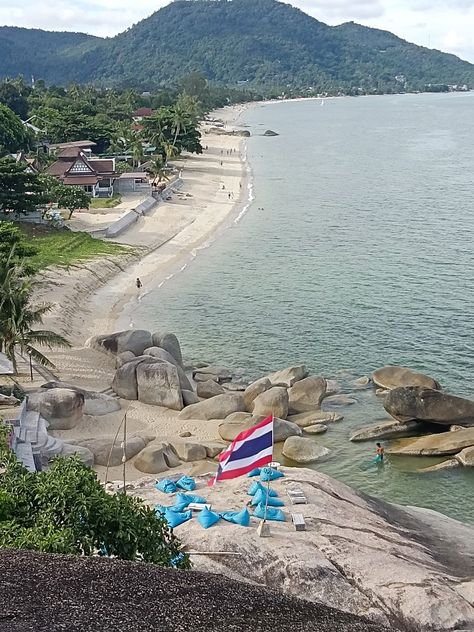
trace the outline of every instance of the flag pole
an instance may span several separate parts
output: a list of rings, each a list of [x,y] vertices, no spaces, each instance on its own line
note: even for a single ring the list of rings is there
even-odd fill
[[[266,494],[264,512],[264,516],[260,523],[258,529],[257,527],[257,532],[260,537],[266,537],[270,536],[270,527],[266,520],[267,516],[268,501],[270,486],[270,478],[267,482]],[[272,462],[273,460],[273,444],[274,446],[273,437],[274,419],[274,415],[272,412]]]

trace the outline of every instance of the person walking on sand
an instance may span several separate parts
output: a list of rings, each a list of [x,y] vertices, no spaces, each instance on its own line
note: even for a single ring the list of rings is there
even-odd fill
[[[139,277],[138,279],[137,277],[136,282],[136,286],[138,290],[139,288],[139,291],[142,287],[142,283]]]
[[[382,463],[384,459],[384,448],[379,441],[376,445],[376,461]]]

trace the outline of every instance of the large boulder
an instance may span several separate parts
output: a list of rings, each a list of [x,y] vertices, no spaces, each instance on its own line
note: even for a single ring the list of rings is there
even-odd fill
[[[195,404],[200,402],[199,398],[195,392],[190,390],[182,389],[182,391],[183,403],[185,407],[191,405],[191,404]]]
[[[375,385],[387,390],[403,387],[414,386],[425,387],[431,389],[440,389],[439,383],[431,377],[404,367],[396,366],[386,366],[375,371],[372,376],[373,381]]]
[[[68,430],[74,428],[82,419],[83,415],[85,398],[83,394],[71,389],[61,388],[52,388],[32,393],[28,398],[27,409],[41,413],[42,417],[48,421],[50,430]]]
[[[264,416],[273,415],[279,418],[286,419],[288,412],[288,392],[286,388],[282,387],[273,387],[262,393],[256,397],[252,404],[252,414],[255,416]]]
[[[185,462],[192,462],[207,459],[207,451],[205,446],[199,443],[189,441],[171,440],[170,443],[180,459]]]
[[[154,333],[152,337],[153,345],[153,346],[159,347],[163,349],[169,353],[181,367],[184,367],[182,354],[180,344],[178,339],[175,334],[166,332],[162,334],[158,333]],[[151,347],[152,345],[148,345]]]
[[[245,403],[242,393],[226,393],[208,399],[199,403],[188,406],[178,414],[180,419],[194,419],[201,420],[224,419],[233,412],[245,412]]]
[[[115,368],[117,369],[127,362],[134,359],[136,356],[133,352],[129,351],[125,351],[117,355],[115,359]]]
[[[95,462],[95,458],[93,452],[86,447],[77,445],[68,444],[64,443],[62,447],[60,454],[61,457],[78,456],[82,460],[85,465],[92,467]]]
[[[287,458],[295,462],[304,464],[314,462],[319,460],[330,454],[330,450],[317,444],[314,440],[308,438],[293,436],[286,439],[282,449],[282,454]]]
[[[154,346],[144,350],[143,355],[148,355],[164,361],[176,365],[174,366],[179,366],[178,361],[169,352],[162,348]]]
[[[225,367],[217,365],[207,365],[207,366],[197,369],[193,371],[193,378],[196,382],[200,382],[210,380],[220,383],[230,382],[232,379],[232,374],[230,370]]]
[[[148,363],[152,364],[158,362],[158,360],[149,356],[140,356],[124,364],[120,368],[116,370],[111,386],[113,391],[121,398],[129,400],[138,400],[137,368],[142,363]]]
[[[289,367],[280,371],[268,375],[268,378],[273,385],[285,385],[288,387],[292,387],[296,382],[305,378],[309,375],[305,365],[299,365],[297,366]]]
[[[305,428],[312,425],[321,423],[324,424],[339,422],[345,418],[341,415],[332,411],[312,411],[314,412],[301,413],[288,416],[288,420],[302,428]]]
[[[385,410],[393,417],[401,421],[415,420],[428,421],[438,424],[451,425],[474,426],[474,401],[446,394],[437,390],[421,387],[403,387],[392,390],[385,396],[383,403]]]
[[[85,400],[84,403],[83,413],[87,415],[96,416],[106,415],[117,411],[121,408],[120,403],[117,399],[106,394],[92,391],[88,391],[62,381],[50,381],[41,386],[41,390],[48,390],[56,388],[63,388],[73,390],[83,395]]]
[[[267,377],[263,377],[250,384],[244,391],[244,398],[247,410],[251,412],[253,408],[253,403],[256,397],[268,390],[272,387],[272,383],[270,381]]]
[[[467,467],[474,467],[474,446],[470,447],[464,449],[459,453],[455,457],[462,466]]]
[[[129,351],[133,353],[137,356],[142,355],[145,350],[153,345],[151,332],[144,330],[137,330],[131,329],[110,334],[95,336],[86,341],[86,346],[105,353],[116,355]]]
[[[227,441],[233,441],[238,434],[258,424],[262,419],[262,417],[251,417],[243,421],[226,421],[219,425],[218,432],[220,437]],[[290,422],[279,418],[274,418],[274,443],[284,442],[288,437],[295,436],[302,436],[302,429]]]
[[[452,432],[445,432],[433,435],[428,435],[412,440],[401,441],[400,443],[390,448],[389,453],[396,455],[423,456],[440,456],[456,454],[465,448],[474,446],[474,427]]]
[[[156,474],[164,472],[170,468],[178,467],[181,463],[171,445],[167,443],[157,442],[153,442],[143,449],[135,460],[134,463],[135,468],[144,473],[151,474]]]
[[[18,400],[15,396],[11,395],[5,395],[1,393],[0,394],[0,406],[11,407],[11,406],[15,406],[20,404],[20,400]]]
[[[222,386],[216,382],[212,380],[208,380],[204,382],[198,382],[196,390],[197,395],[201,398],[206,399],[219,395],[225,394],[226,392]]]
[[[327,432],[328,428],[326,425],[322,424],[317,424],[306,427],[304,430],[305,433],[312,434],[312,435],[323,434]]]
[[[124,448],[121,447],[121,439],[117,439],[113,436],[104,436],[100,437],[76,440],[74,444],[88,449],[94,455],[95,465],[115,467],[121,464],[124,453],[127,461],[139,454],[154,437],[140,434],[134,434],[127,437]]]
[[[352,405],[357,403],[356,399],[346,394],[336,394],[324,398],[324,406],[343,407]]]
[[[368,441],[378,439],[392,439],[417,436],[423,433],[423,425],[416,421],[401,422],[393,420],[388,420],[358,430],[350,436],[350,441],[357,442]]]
[[[327,383],[325,378],[312,376],[303,379],[297,382],[288,390],[289,402],[289,414],[295,414],[308,412],[319,409],[321,402],[326,395]]]
[[[136,372],[138,391],[138,400],[144,403],[168,408],[179,411],[183,409],[183,401],[180,382],[177,367],[174,365],[163,361],[159,361],[152,364],[142,362],[137,367]]]

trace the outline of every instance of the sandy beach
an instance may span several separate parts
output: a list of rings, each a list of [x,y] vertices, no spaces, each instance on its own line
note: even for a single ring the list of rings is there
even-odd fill
[[[130,247],[130,253],[88,262],[66,269],[46,271],[38,298],[53,303],[53,309],[45,320],[45,325],[67,336],[73,345],[71,349],[50,351],[49,356],[55,364],[54,375],[63,381],[93,391],[105,391],[111,386],[115,368],[114,358],[85,347],[86,340],[92,336],[117,331],[119,318],[130,327],[147,328],[147,323],[134,321],[134,307],[144,294],[172,278],[188,265],[210,241],[218,237],[219,231],[236,220],[249,203],[250,185],[245,157],[245,139],[239,136],[212,133],[213,121],[202,124],[203,155],[188,155],[176,162],[184,183],[171,196],[114,241]],[[67,440],[115,435],[126,411],[128,433],[143,432],[164,440],[188,431],[197,439],[216,439],[218,422],[199,422],[178,420],[176,412],[140,403],[121,400],[122,411],[96,418],[86,415],[74,430],[53,431],[54,436]],[[224,121],[228,130],[238,129],[238,121],[247,104],[214,111],[209,118]],[[216,464],[202,462],[182,464],[180,471],[212,471]],[[131,481],[144,475],[134,468],[132,458],[127,464],[127,478]],[[121,478],[123,468],[115,467],[108,472],[108,480]],[[25,386],[36,388],[46,381],[36,373],[34,383],[24,380]],[[135,282],[138,276],[144,287],[138,292]],[[105,477],[105,468],[95,466],[100,476]]]

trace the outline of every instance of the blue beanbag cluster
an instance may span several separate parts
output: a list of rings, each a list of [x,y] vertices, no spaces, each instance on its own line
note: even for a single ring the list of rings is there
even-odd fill
[[[193,491],[196,489],[196,485],[195,480],[191,477],[189,477],[184,475],[177,481],[176,485],[177,487],[186,491]]]
[[[168,479],[162,479],[162,480],[157,483],[156,483],[155,487],[156,489],[165,493],[172,493],[176,492],[177,488],[176,484],[172,481]]]
[[[198,495],[188,494],[180,492],[177,493],[175,503],[176,505],[183,504],[187,506],[192,503],[198,503],[203,504],[207,501],[202,497]]]
[[[220,515],[226,521],[239,525],[243,526],[248,527],[250,523],[250,515],[246,507],[239,512],[233,511],[222,512]]]
[[[260,480],[264,482],[272,481],[280,478],[284,476],[283,472],[274,469],[269,467],[266,467],[261,470],[260,476]]]
[[[197,519],[203,528],[207,529],[217,523],[220,519],[220,515],[210,510],[206,507],[201,511],[200,511]]]
[[[280,507],[284,506],[284,502],[278,498],[270,495],[267,498],[266,490],[260,490],[252,497],[251,505],[254,506],[261,504],[265,505],[266,502],[268,506]]]
[[[267,507],[265,516],[265,504],[260,504],[255,508],[254,515],[256,517],[262,519],[278,521],[285,521],[285,515],[282,510],[277,508],[271,507]]]
[[[192,518],[192,511],[190,510],[181,512],[175,511],[168,507],[164,515],[165,520],[167,521],[170,527],[174,528],[187,521]]]
[[[258,481],[254,481],[250,487],[248,491],[248,495],[254,496],[258,491],[263,490],[266,494],[267,492],[267,491],[266,487],[262,485],[262,483]],[[268,490],[268,496],[274,497],[278,497],[278,493],[274,490],[269,488]]]

